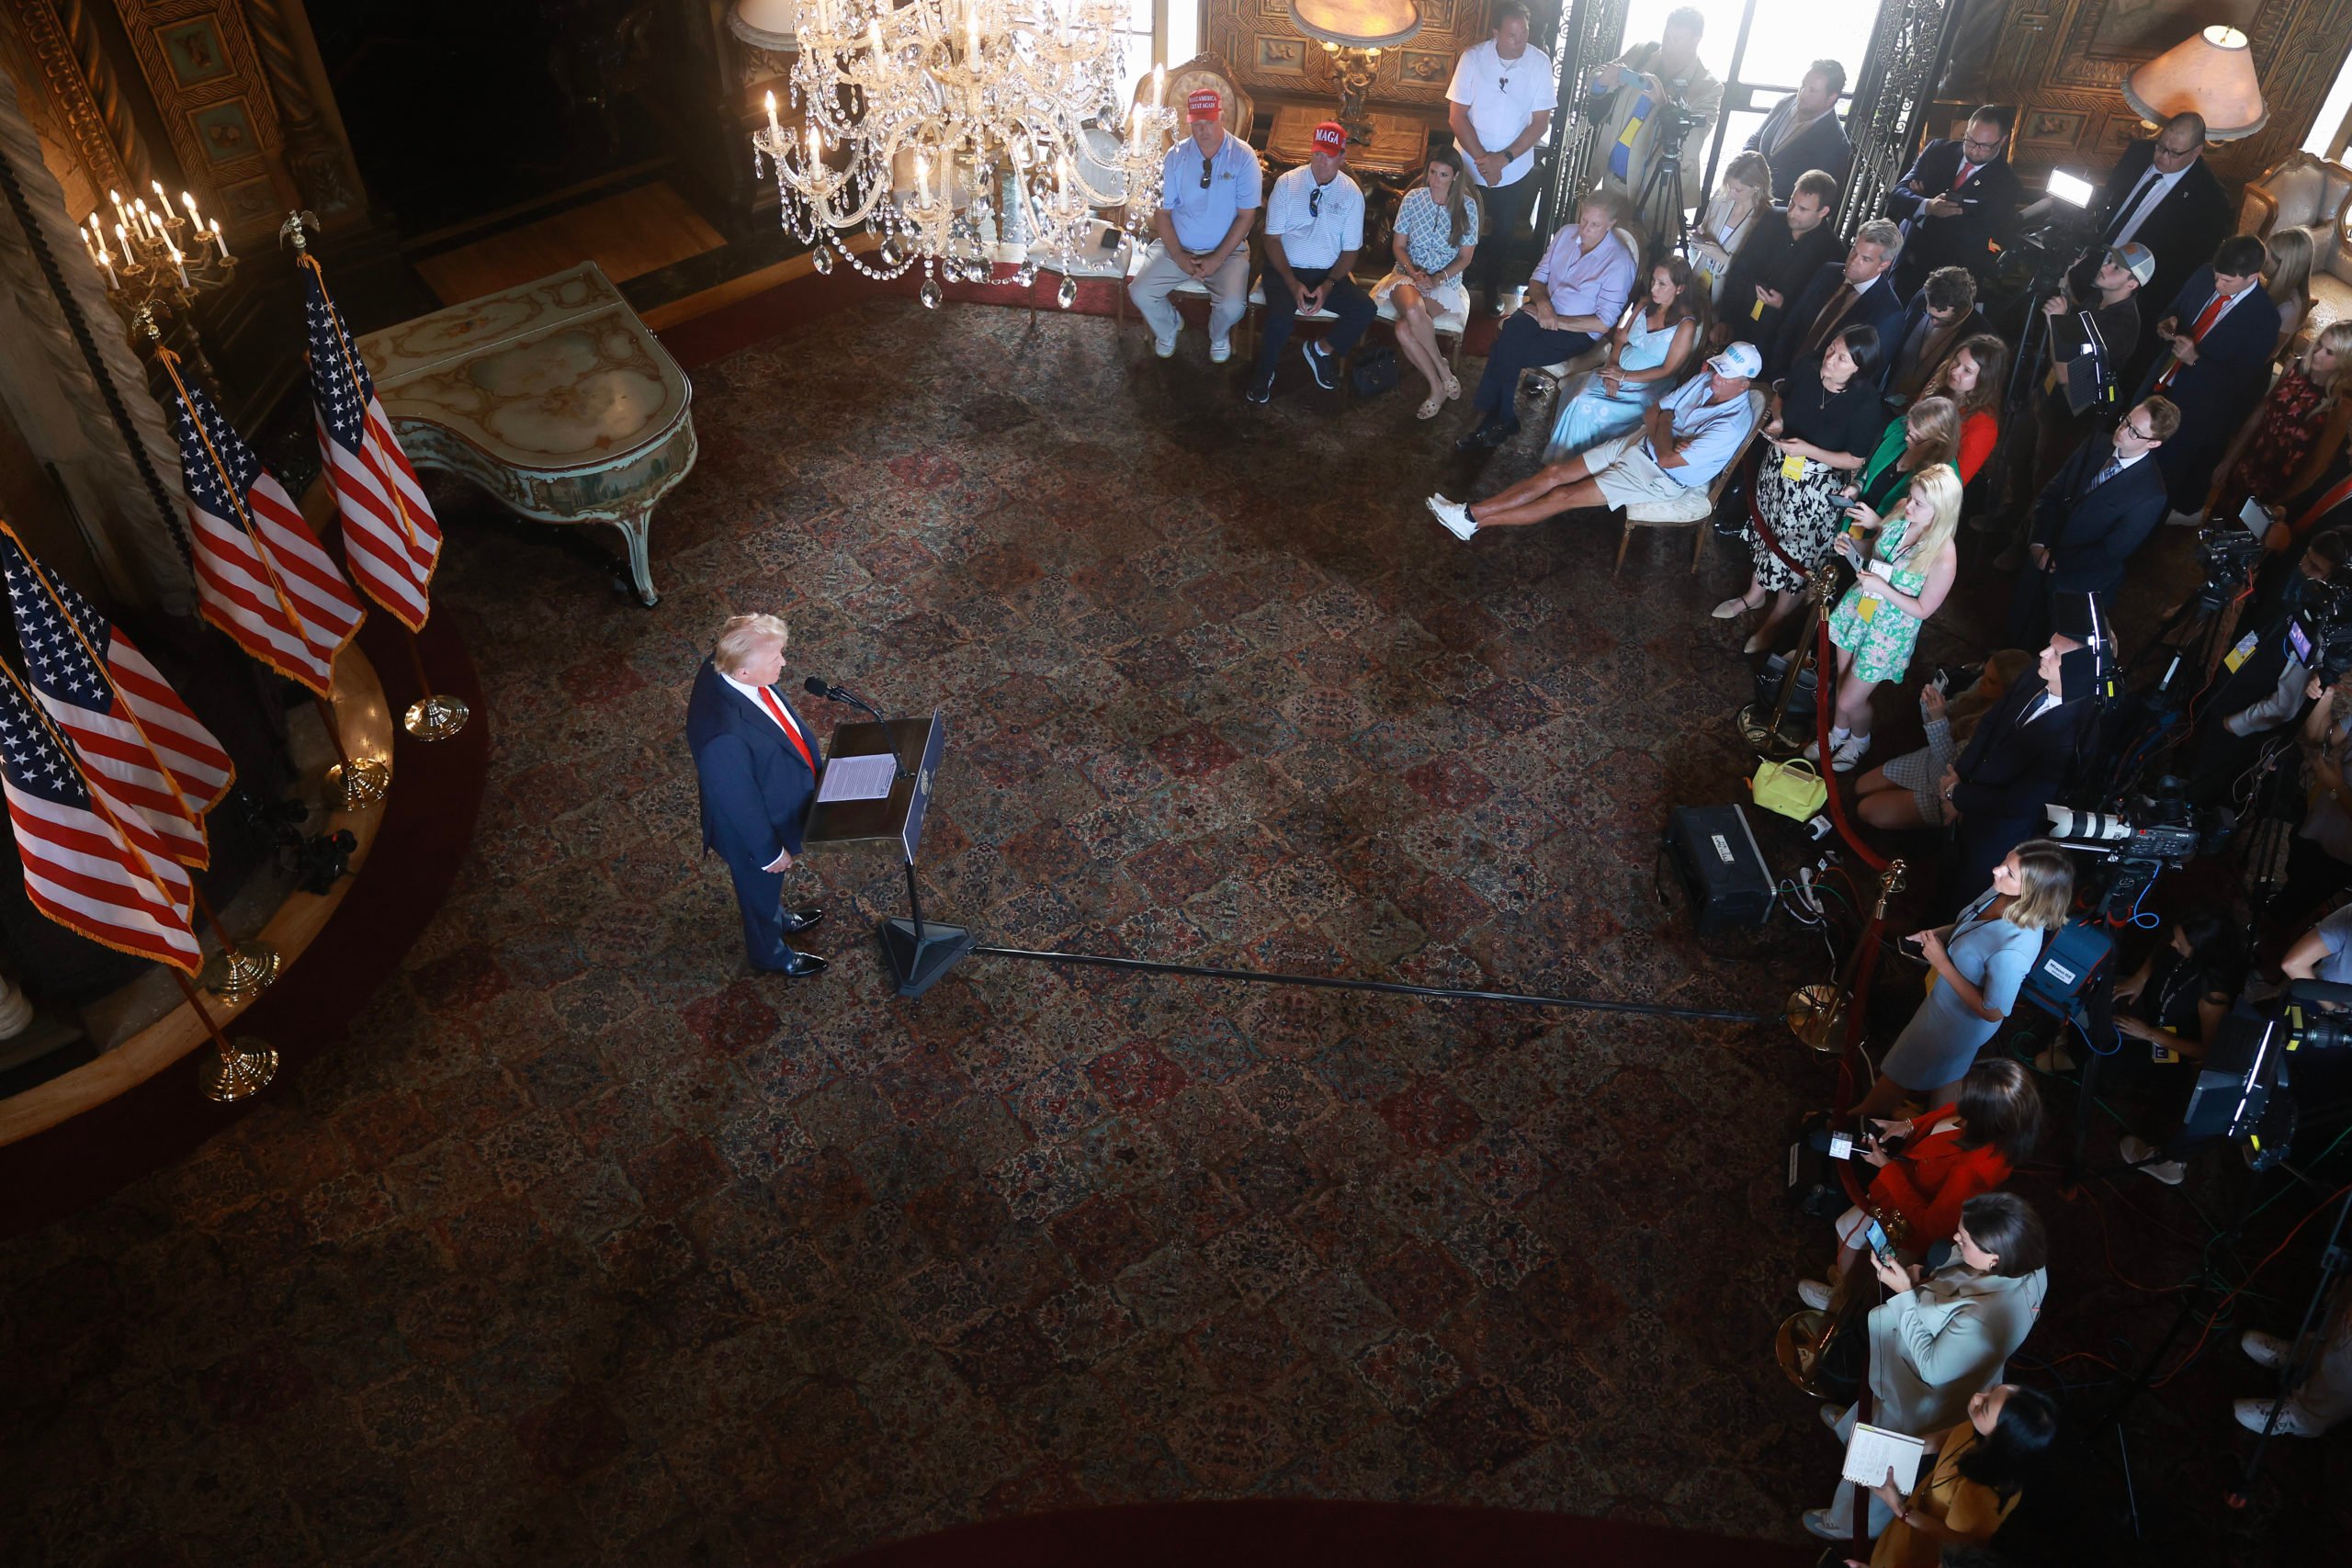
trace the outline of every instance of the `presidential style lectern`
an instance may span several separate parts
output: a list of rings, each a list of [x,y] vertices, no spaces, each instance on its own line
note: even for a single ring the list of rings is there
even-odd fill
[[[847,759],[889,755],[897,769],[886,796],[857,800],[822,800],[812,807],[804,836],[807,845],[880,842],[897,845],[904,863],[910,917],[884,920],[876,930],[901,996],[920,997],[975,945],[967,929],[924,919],[916,876],[916,862],[927,806],[944,749],[944,716],[936,709],[929,718],[851,724],[836,728],[827,756],[828,770]]]

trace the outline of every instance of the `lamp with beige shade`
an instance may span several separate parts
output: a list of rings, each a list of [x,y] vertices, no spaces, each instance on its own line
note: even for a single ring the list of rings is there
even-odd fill
[[[1353,142],[1368,142],[1374,134],[1365,101],[1374,81],[1381,51],[1412,39],[1423,26],[1417,0],[1289,0],[1294,26],[1331,52],[1340,88],[1339,119]]]
[[[2121,92],[2127,105],[2154,125],[2177,114],[2193,110],[2205,119],[2209,142],[2222,142],[2252,136],[2264,129],[2268,118],[2246,35],[2231,27],[2211,26],[2132,71]]]

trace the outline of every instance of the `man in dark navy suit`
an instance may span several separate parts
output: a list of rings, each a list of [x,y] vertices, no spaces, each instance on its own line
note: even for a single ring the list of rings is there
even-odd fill
[[[814,975],[827,966],[824,959],[794,951],[783,939],[817,924],[822,909],[782,910],[783,875],[802,849],[804,827],[823,764],[820,742],[774,685],[782,675],[789,629],[776,615],[749,615],[731,617],[722,626],[713,652],[697,671],[688,707],[687,737],[698,774],[705,851],[723,856],[731,874],[753,966],[796,978]]]
[[[1870,325],[1883,342],[1905,307],[1890,276],[1904,245],[1900,231],[1894,222],[1881,219],[1863,223],[1856,232],[1844,263],[1825,264],[1782,319],[1766,362],[1765,379],[1780,380],[1798,358],[1823,353],[1829,340],[1847,326]]]
[[[2013,112],[2003,106],[1984,106],[1973,112],[1960,141],[1936,141],[1926,147],[1886,198],[1886,215],[1901,223],[1905,239],[1896,282],[1905,295],[1915,292],[1931,270],[1951,265],[1965,267],[1980,280],[1989,278],[1996,254],[1994,245],[2007,245],[2026,199],[2023,186],[2006,157]]]
[[[2095,594],[2111,605],[2121,584],[2126,561],[2160,523],[2166,507],[2165,481],[2153,455],[2180,426],[2179,411],[2164,397],[2150,397],[2133,407],[2109,435],[2095,434],[2083,442],[2052,479],[2036,502],[2030,536],[2030,561],[2020,575],[2011,610],[2008,642],[2027,649],[2042,645],[2052,627],[2052,604],[2059,594]]]
[[[2181,411],[2182,430],[2159,456],[2177,522],[2200,524],[2214,467],[2227,443],[2268,389],[2269,369],[2281,323],[2278,310],[2263,287],[2264,242],[2248,234],[2222,241],[2210,264],[2192,274],[2154,331],[2166,350],[2157,356],[2141,385],[2141,398],[2160,393]]]
[[[2233,230],[2236,213],[2220,180],[2203,158],[2207,128],[2200,115],[2185,111],[2168,118],[2154,139],[2128,145],[2092,206],[2101,223],[2097,238],[2070,276],[2076,298],[2087,299],[2096,289],[2093,276],[2109,248],[2135,242],[2148,248],[2154,259],[2154,276],[2142,284],[2138,297],[2143,328],[2134,357],[2121,368],[2125,381],[2135,379],[2164,345],[2149,330],[2170,305],[2180,288]],[[2044,197],[2022,215],[2030,221],[2049,209],[2052,198]]]

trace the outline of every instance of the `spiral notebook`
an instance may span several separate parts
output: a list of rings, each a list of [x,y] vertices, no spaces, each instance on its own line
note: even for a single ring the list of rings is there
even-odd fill
[[[1907,1494],[1915,1486],[1924,1450],[1923,1439],[1857,1422],[1846,1452],[1842,1478],[1871,1489],[1884,1483],[1891,1469],[1897,1490]]]

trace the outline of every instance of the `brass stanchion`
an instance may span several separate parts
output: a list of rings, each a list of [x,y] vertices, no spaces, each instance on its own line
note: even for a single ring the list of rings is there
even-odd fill
[[[387,761],[371,758],[353,759],[340,740],[338,721],[333,705],[326,698],[312,695],[338,760],[322,774],[332,799],[338,796],[341,809],[356,812],[379,803],[387,795],[392,772]]]
[[[435,742],[449,739],[461,732],[470,716],[469,705],[455,695],[435,693],[424,669],[413,634],[407,641],[420,692],[425,694],[404,711],[402,728],[413,738],[423,742]]]
[[[170,970],[216,1046],[216,1055],[198,1063],[198,1086],[209,1100],[230,1104],[255,1094],[271,1081],[279,1064],[277,1052],[266,1043],[250,1038],[241,1044],[231,1043],[203,1005],[197,990],[175,966]]]
[[[263,991],[278,976],[282,958],[273,946],[250,938],[241,942],[232,937],[203,894],[191,881],[191,888],[199,912],[220,944],[220,950],[205,962],[196,983],[225,1002],[235,1004]]]
[[[1808,581],[1808,611],[1795,653],[1783,671],[1769,724],[1758,724],[1757,704],[1746,705],[1736,718],[1745,743],[1768,755],[1775,749],[1785,746],[1792,751],[1802,751],[1804,740],[1792,740],[1782,729],[1798,680],[1814,656],[1816,642],[1815,632],[1838,585],[1834,556],[1817,567]],[[1816,703],[1829,699],[1826,682],[1816,677]]]
[[[1817,1052],[1836,1056],[1845,1049],[1839,1030],[1851,1001],[1851,987],[1871,931],[1883,920],[1893,894],[1903,888],[1907,864],[1898,858],[1888,864],[1881,878],[1872,910],[1864,923],[1836,985],[1815,984],[1801,987],[1791,995],[1786,1005],[1787,1022],[1796,1039]]]

